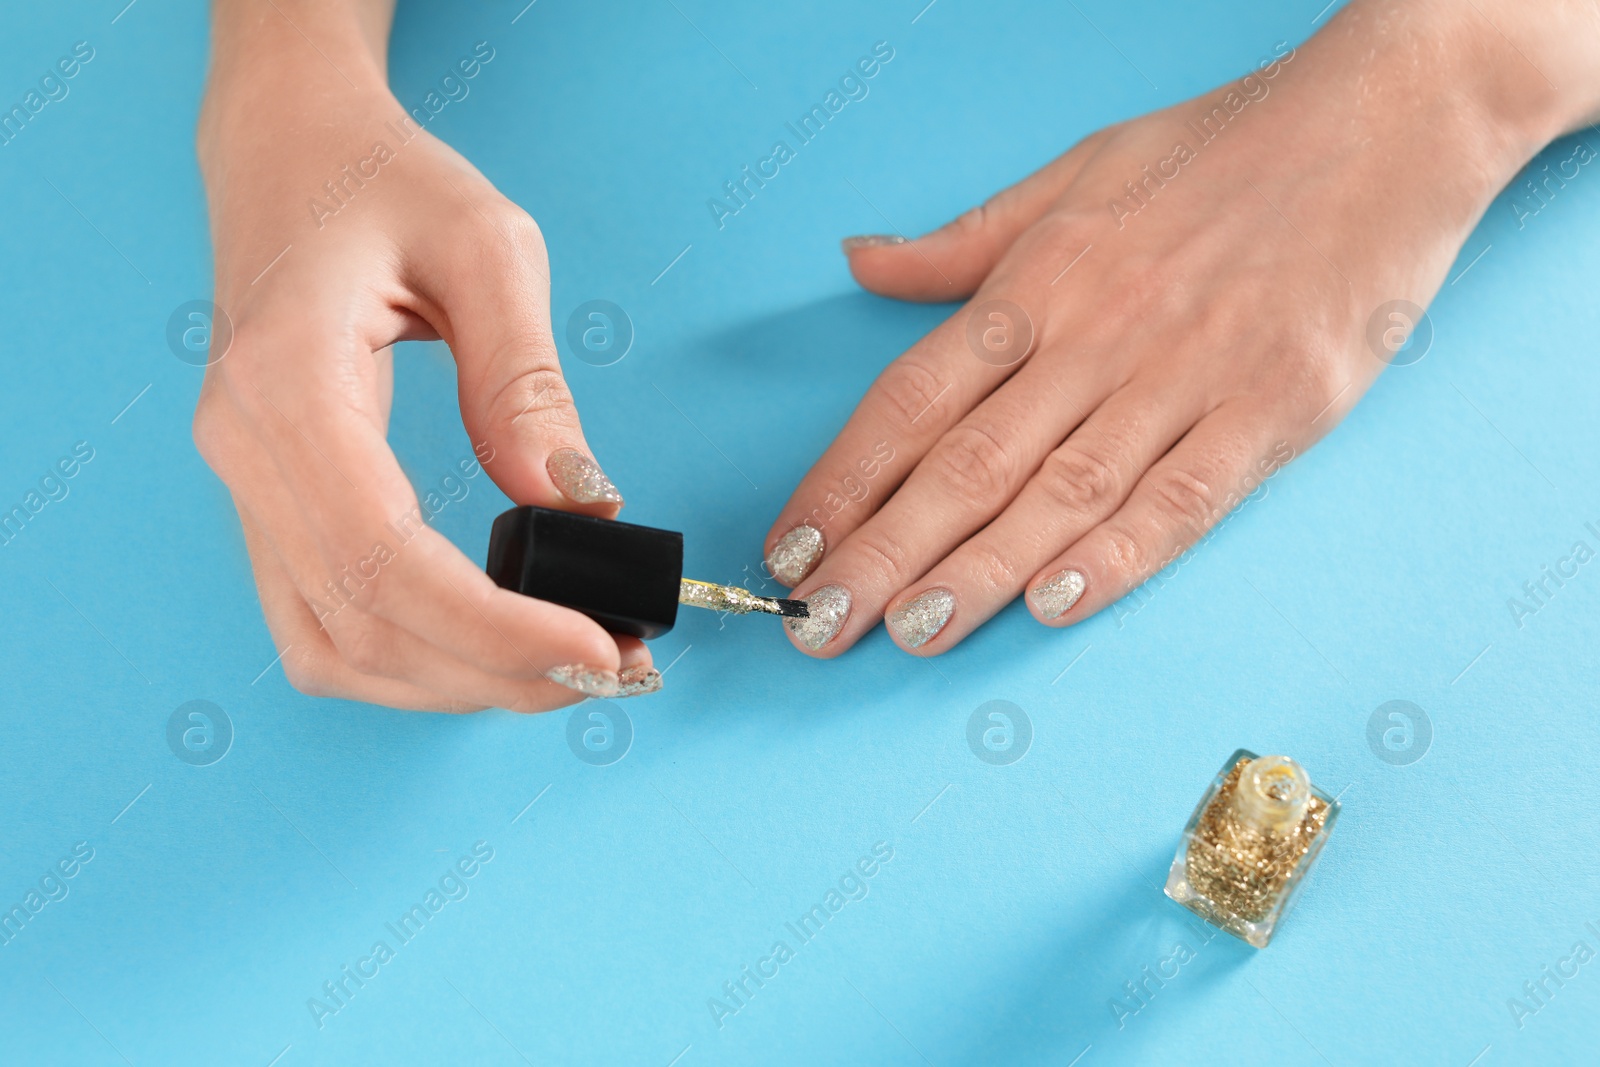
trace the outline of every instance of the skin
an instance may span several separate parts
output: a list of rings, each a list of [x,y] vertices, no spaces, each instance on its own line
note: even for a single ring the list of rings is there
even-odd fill
[[[387,124],[407,117],[387,86],[384,55],[393,3],[314,0],[218,0],[214,13],[214,54],[197,138],[215,246],[215,300],[234,323],[231,349],[207,370],[193,425],[198,448],[234,496],[267,622],[287,676],[300,691],[413,709],[460,711],[492,706],[538,712],[578,702],[584,695],[544,677],[556,665],[583,665],[603,673],[650,662],[642,642],[614,637],[577,612],[498,589],[478,566],[427,525],[402,544],[388,525],[413,512],[419,500],[385,440],[393,383],[391,345],[405,339],[445,339],[457,360],[461,417],[484,469],[512,500],[613,517],[616,505],[579,506],[563,498],[546,472],[545,459],[559,447],[589,451],[560,372],[549,321],[547,256],[538,227],[457,153],[424,131],[403,145]],[[382,140],[396,155],[335,216],[315,219],[307,203]],[[324,586],[354,571],[373,574],[347,602],[332,600]],[[381,541],[393,558],[372,560]]]
[[[1172,562],[1268,475],[1315,443],[1346,414],[1387,364],[1368,342],[1368,322],[1388,300],[1428,304],[1491,199],[1544,144],[1600,118],[1600,3],[1354,0],[1310,41],[1251,78],[1096,133],[1038,172],[931,235],[900,245],[845,243],[853,274],[867,290],[905,300],[972,300],[886,369],[788,503],[766,538],[767,553],[788,530],[824,515],[825,557],[793,595],[835,584],[849,590],[853,606],[837,637],[807,655],[835,657],[910,599],[935,588],[954,594],[954,613],[937,635],[914,649],[889,627],[900,647],[921,656],[945,652],[1021,594],[1039,622],[1066,627],[1093,616]],[[977,358],[967,339],[968,320],[992,299],[1014,302],[1031,320],[1035,340],[1026,358],[1000,368]],[[1083,574],[1086,590],[1068,611],[1049,619],[1033,589],[1067,568]],[[894,448],[862,502],[839,508],[865,458],[884,440]],[[1247,100],[1210,144],[1189,128],[1233,90]],[[1177,141],[1195,150],[1193,160],[1161,169],[1139,206],[1124,186],[1173,156]]]
[[[955,594],[954,617],[918,654],[941,653],[1039,579],[1070,565],[1087,575],[1087,593],[1054,626],[1086,619],[1159,568],[1224,513],[1232,491],[1263,460],[1303,451],[1341,418],[1383,367],[1363,340],[1372,309],[1396,297],[1426,304],[1488,201],[1544,143],[1600,114],[1600,21],[1594,0],[1355,0],[1270,77],[1270,88],[1136,212],[1118,219],[1105,205],[1158,162],[1225,90],[1097,133],[1039,172],[943,229],[906,246],[854,248],[849,266],[867,289],[907,300],[1008,299],[1027,310],[1036,336],[1028,358],[1005,368],[980,362],[965,344],[966,308],[891,365],[781,514],[766,546],[822,505],[882,440],[894,446],[867,499],[827,523],[827,555],[797,593],[839,583],[855,598],[842,632],[814,655],[836,656],[905,599],[934,586]],[[269,627],[289,680],[303,692],[426,710],[549,710],[583,698],[545,676],[559,664],[606,673],[650,662],[642,643],[609,635],[581,614],[497,589],[480,568],[427,526],[397,546],[391,526],[419,504],[385,440],[392,390],[392,344],[441,337],[456,357],[462,420],[486,471],[511,499],[611,517],[617,506],[567,501],[546,474],[545,459],[561,447],[589,452],[557,362],[549,321],[547,256],[537,225],[459,155],[424,131],[399,147],[392,130],[406,115],[387,87],[385,57],[393,0],[215,0],[213,61],[196,141],[213,223],[216,301],[233,322],[232,347],[208,370],[194,419],[195,442],[234,497]],[[383,139],[396,153],[335,215],[317,219],[307,205]],[[331,607],[325,584],[364,568],[368,577]],[[372,571],[375,545],[394,550]]]

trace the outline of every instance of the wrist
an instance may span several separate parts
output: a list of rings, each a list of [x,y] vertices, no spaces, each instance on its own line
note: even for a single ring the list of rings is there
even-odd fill
[[[379,78],[384,76],[387,45],[395,0],[214,0],[211,20],[213,69],[230,58],[248,57],[266,51],[291,59],[303,48],[306,54],[321,53],[325,59],[351,58],[375,63]]]
[[[387,3],[368,0],[338,3],[321,0],[217,0],[213,16],[211,61],[197,132],[197,149],[203,169],[240,136],[259,140],[263,127],[279,132],[311,128],[325,122],[330,110],[346,111],[354,105],[393,106],[386,73]]]
[[[1422,13],[1421,27],[1439,47],[1447,81],[1441,80],[1434,90],[1437,95],[1461,94],[1466,105],[1498,136],[1519,166],[1553,140],[1600,118],[1600,4],[1593,0],[1543,0],[1531,5],[1525,0],[1415,0]],[[1381,11],[1383,0],[1357,0]]]
[[[1510,6],[1528,0],[1353,0],[1301,48],[1289,51],[1273,93],[1284,106],[1267,106],[1252,162],[1260,174],[1280,170],[1315,177],[1298,182],[1309,203],[1328,206],[1326,247],[1360,239],[1338,220],[1361,217],[1416,240],[1438,239],[1453,252],[1495,196],[1543,146],[1581,122],[1600,102],[1600,0],[1541,0],[1536,17]]]
[[[1359,91],[1390,111],[1412,131],[1429,124],[1473,150],[1495,192],[1547,143],[1600,117],[1600,2],[1590,0],[1448,0],[1354,0],[1318,35],[1319,43],[1339,52]]]

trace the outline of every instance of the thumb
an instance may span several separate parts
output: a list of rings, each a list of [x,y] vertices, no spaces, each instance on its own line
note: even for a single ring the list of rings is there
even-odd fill
[[[865,289],[880,295],[917,302],[940,302],[962,300],[972,295],[1020,234],[1041,217],[1066,190],[1101,143],[1107,131],[1099,131],[1026,178],[931,233],[910,241],[900,235],[870,235],[845,238],[841,244],[855,278]]]
[[[610,517],[622,506],[622,496],[592,456],[561,369],[550,323],[547,261],[543,240],[531,218],[516,209],[508,223],[476,230],[473,236],[457,235],[455,254],[437,258],[429,287],[448,323],[441,331],[456,356],[460,412],[479,459],[496,484],[516,503],[540,505]]]

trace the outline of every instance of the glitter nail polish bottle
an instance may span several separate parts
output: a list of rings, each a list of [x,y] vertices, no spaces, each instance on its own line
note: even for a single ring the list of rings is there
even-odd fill
[[[763,613],[804,620],[810,613],[804,601],[757,596],[744,589],[683,578],[684,540],[683,533],[529,505],[510,508],[495,519],[491,531],[485,572],[502,588],[579,611],[613,632],[651,640],[673,629],[680,604],[730,614]]]
[[[1311,783],[1304,769],[1288,756],[1258,756],[1242,748],[1230,756],[1201,799],[1184,829],[1165,887],[1166,895],[1211,923],[1258,948],[1265,948],[1316,860],[1339,812],[1339,802]]]

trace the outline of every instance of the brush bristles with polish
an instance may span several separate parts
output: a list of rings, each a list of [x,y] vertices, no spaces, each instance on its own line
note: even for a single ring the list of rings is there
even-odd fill
[[[806,618],[810,615],[805,601],[758,596],[744,589],[682,578],[680,585],[679,603],[687,605],[717,611],[741,614],[756,612],[795,618]]]
[[[780,598],[774,598],[774,602],[778,608],[777,614],[790,618],[809,618],[809,609],[806,601],[800,600]]]

